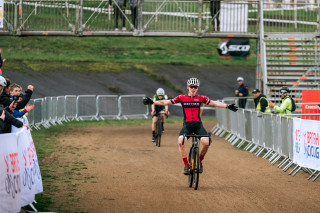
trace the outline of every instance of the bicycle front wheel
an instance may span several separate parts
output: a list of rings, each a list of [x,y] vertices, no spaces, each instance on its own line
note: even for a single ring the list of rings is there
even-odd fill
[[[197,190],[198,189],[199,177],[200,165],[199,152],[199,148],[197,147],[195,147],[193,152],[194,160],[193,158],[194,162],[193,179],[193,184],[194,190]]]
[[[193,159],[192,152],[193,154],[193,149],[191,146],[188,158],[189,167],[190,167],[188,178],[188,184],[190,188],[192,187],[193,183],[193,179],[194,175],[193,172],[194,172],[193,168],[193,164],[192,159]]]
[[[161,123],[160,119],[158,119],[156,125],[156,146],[160,147],[161,141],[161,136],[162,132]]]

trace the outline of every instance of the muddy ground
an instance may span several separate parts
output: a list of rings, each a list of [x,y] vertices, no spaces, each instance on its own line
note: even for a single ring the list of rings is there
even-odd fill
[[[319,200],[320,182],[307,181],[308,175],[302,172],[293,177],[272,165],[267,161],[248,152],[237,149],[223,139],[216,136],[204,160],[204,173],[200,175],[199,190],[193,190],[187,186],[187,177],[183,175],[183,163],[178,151],[177,137],[181,124],[166,124],[161,147],[157,147],[151,142],[150,125],[94,127],[75,128],[71,133],[58,138],[60,151],[53,153],[45,158],[42,163],[57,165],[64,165],[68,160],[76,164],[81,164],[86,168],[79,171],[74,177],[68,176],[69,168],[63,166],[55,171],[55,183],[59,185],[56,196],[52,195],[55,204],[49,207],[52,211],[67,212],[178,212],[320,212]],[[214,126],[214,122],[205,122],[205,126],[208,131]]]

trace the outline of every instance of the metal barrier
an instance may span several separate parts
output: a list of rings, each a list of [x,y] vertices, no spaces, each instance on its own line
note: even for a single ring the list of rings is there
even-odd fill
[[[91,120],[95,119],[98,120],[97,113],[96,95],[81,95],[77,96],[77,102],[76,106],[77,112],[76,117],[81,120],[87,120],[87,119]]]
[[[33,123],[35,128],[38,129],[40,128],[40,126],[42,123],[44,119],[43,114],[44,116],[43,103],[43,99],[41,98],[40,99],[36,99],[32,100],[34,101],[34,106],[35,104],[34,110],[30,111],[32,112],[33,111],[34,118]]]
[[[147,118],[148,112],[149,114],[149,110],[148,106],[144,106],[142,103],[142,100],[145,95],[123,95],[119,97],[118,107],[119,105],[119,112],[118,116],[119,118],[122,117],[126,119],[131,118],[139,117],[143,117]]]
[[[216,110],[217,118],[217,126],[212,131],[212,133],[221,137],[228,133],[225,139],[238,148],[244,147],[244,149],[253,153],[257,156],[263,155],[262,157],[269,160],[273,165],[279,161],[278,168],[284,167],[282,171],[287,171],[294,164],[293,159],[294,148],[293,145],[293,117],[280,116],[270,113],[263,113],[250,110],[239,109],[236,113],[223,108],[221,108]],[[304,168],[298,165],[289,173],[295,175],[300,170],[302,169],[310,174],[310,177],[318,171],[313,172],[308,168]],[[227,124],[227,120],[231,121],[230,129]],[[320,171],[319,173],[314,180],[320,176]],[[315,107],[311,107],[311,109],[315,109]]]
[[[97,104],[97,112],[96,117],[100,119],[104,120],[104,118],[118,118],[119,120],[120,116],[119,118],[118,99],[119,97],[116,95],[98,95],[97,98],[96,102]]]
[[[71,120],[75,120],[77,115],[77,96],[73,95],[66,95],[65,98],[65,118],[67,121]]]
[[[56,106],[57,112],[56,120],[60,125],[62,121],[66,121],[66,97],[64,96],[58,96],[57,99],[57,104]]]
[[[28,120],[31,128],[39,129],[42,126],[46,128],[50,127],[50,126],[73,120],[90,120],[94,119],[98,120],[101,119],[103,120],[109,118],[109,119],[147,118],[149,113],[148,106],[144,106],[142,103],[142,99],[146,95],[125,95],[121,96],[113,95],[81,95],[77,96],[73,95],[65,95],[67,96],[48,97],[30,100],[29,104],[35,105],[34,109],[28,112]]]

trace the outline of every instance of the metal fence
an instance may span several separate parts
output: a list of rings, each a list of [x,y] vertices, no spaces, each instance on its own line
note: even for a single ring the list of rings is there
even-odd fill
[[[273,165],[279,161],[278,168],[283,167],[283,171],[287,171],[293,164],[293,117],[280,116],[270,113],[262,113],[251,110],[239,109],[236,113],[223,108],[216,108],[217,122],[217,126],[212,131],[212,133],[218,136],[226,136],[226,140],[236,147],[241,148],[269,160]],[[291,170],[290,174],[295,175],[301,168],[312,175],[316,173],[307,168],[303,168],[298,165]],[[320,176],[320,172],[315,179]]]
[[[63,121],[80,120],[103,120],[107,118],[114,119],[143,118],[147,118],[149,111],[148,106],[144,106],[142,103],[142,99],[146,95],[139,94],[137,95],[125,95],[121,96],[113,95],[81,95],[77,96],[73,95],[60,96],[56,97],[48,97],[30,100],[29,104],[35,105],[35,108],[28,113],[28,120],[31,128],[39,129],[42,126],[46,128],[50,127],[51,125],[62,124]]]
[[[306,3],[298,3],[293,1],[265,0],[260,4],[258,0],[223,0],[219,1],[201,0],[138,0],[135,6],[126,5],[126,9],[122,9],[117,0],[112,0],[112,9],[109,8],[109,1],[101,0],[4,0],[4,26],[0,34],[25,35],[79,35],[84,36],[97,35],[152,36],[174,36],[219,37],[231,34],[251,37],[257,37],[261,28],[260,24],[264,25],[265,33],[283,33],[287,32],[314,33],[319,31],[319,2],[304,1]]]

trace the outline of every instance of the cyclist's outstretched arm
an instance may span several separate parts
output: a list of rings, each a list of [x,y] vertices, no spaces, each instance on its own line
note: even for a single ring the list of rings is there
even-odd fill
[[[215,101],[211,100],[209,104],[207,105],[209,105],[222,108],[227,108],[227,104],[223,103],[219,101]]]
[[[223,103],[219,101],[216,101],[210,100],[210,103],[207,105],[209,105],[222,108],[226,108],[232,111],[236,112],[238,109],[237,105],[236,107],[235,104],[230,104],[230,105]]]
[[[172,104],[171,100],[160,100],[158,101],[154,101],[154,104],[157,105],[167,106],[168,105],[172,105]]]

